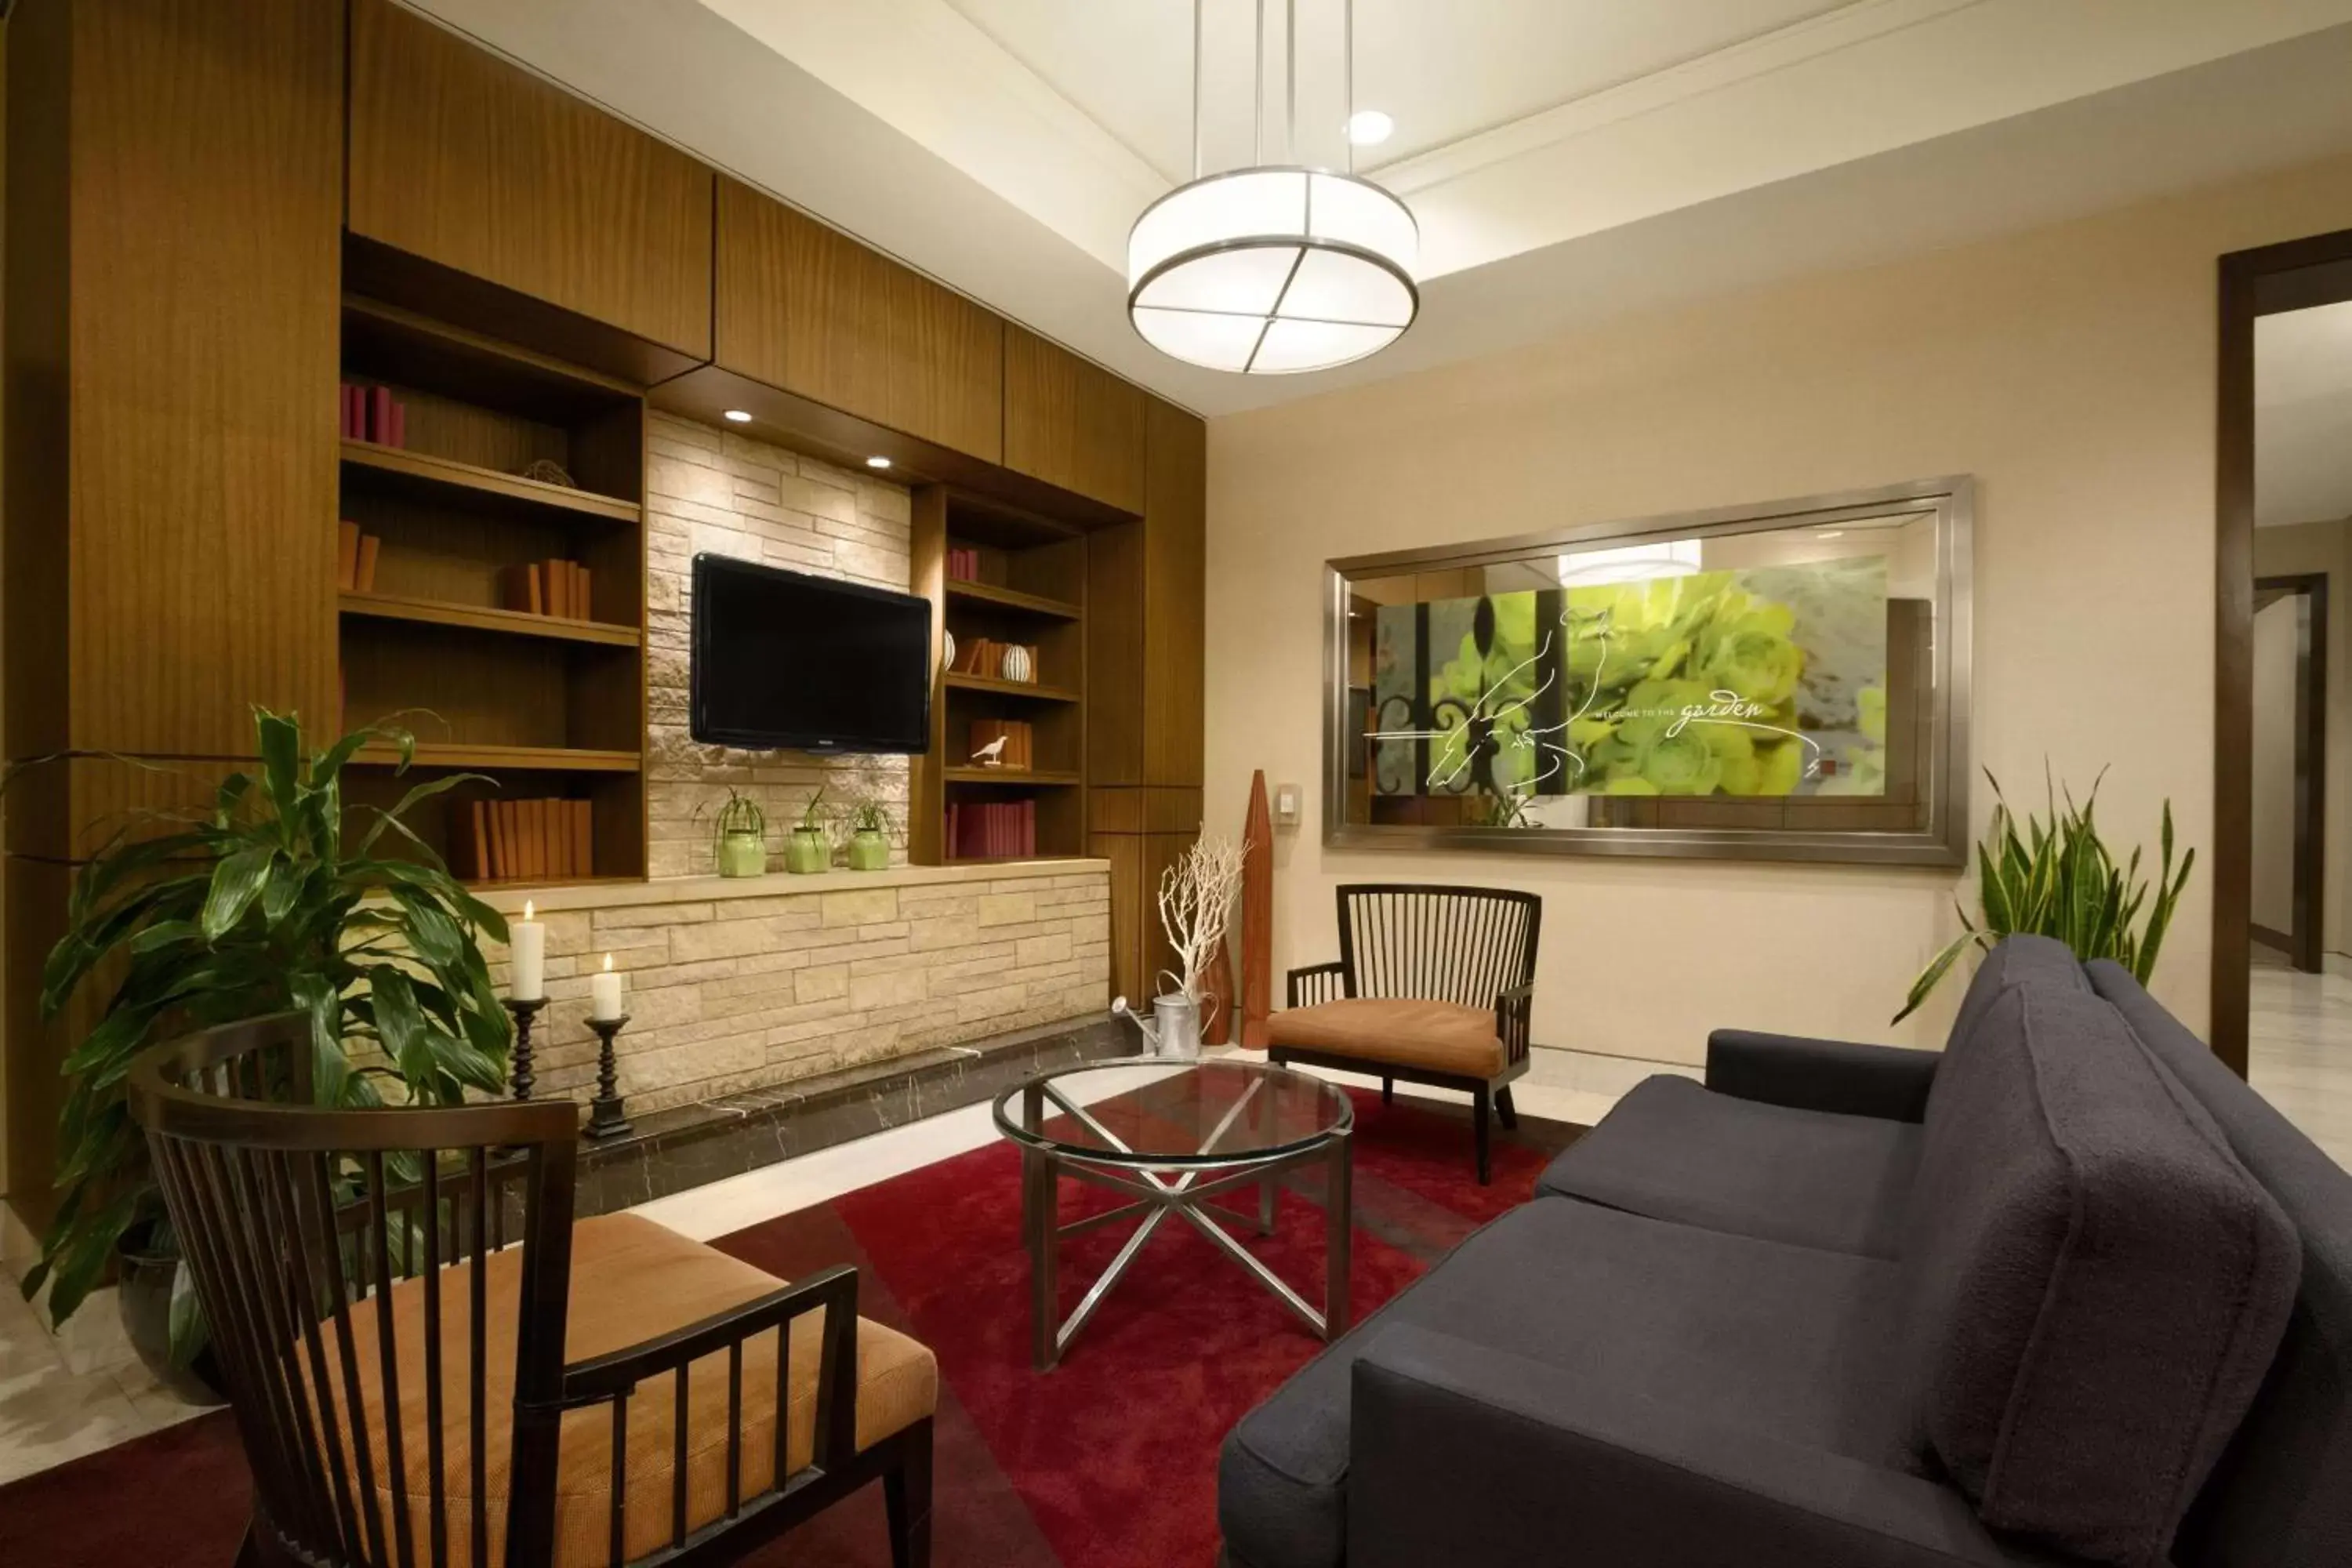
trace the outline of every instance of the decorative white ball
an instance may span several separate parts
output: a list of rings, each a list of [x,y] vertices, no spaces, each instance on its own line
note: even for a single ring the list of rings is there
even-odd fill
[[[1002,667],[1003,678],[1009,681],[1026,683],[1034,680],[1034,675],[1032,659],[1025,647],[1013,644],[1005,649]]]

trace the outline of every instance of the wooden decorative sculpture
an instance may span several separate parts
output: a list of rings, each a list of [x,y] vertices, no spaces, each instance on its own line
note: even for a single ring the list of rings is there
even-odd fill
[[[1271,1009],[1271,961],[1273,900],[1272,829],[1265,774],[1261,769],[1254,773],[1244,841],[1241,1026],[1240,1042],[1246,1048],[1264,1049],[1267,1043],[1267,1021]]]

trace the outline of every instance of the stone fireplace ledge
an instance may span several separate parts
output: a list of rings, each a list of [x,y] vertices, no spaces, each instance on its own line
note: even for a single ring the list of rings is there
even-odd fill
[[[504,914],[520,915],[527,900],[541,913],[622,909],[630,907],[802,896],[874,889],[1017,881],[1090,874],[1108,875],[1109,862],[1099,858],[1069,858],[1004,862],[972,862],[935,866],[897,866],[877,872],[834,870],[804,876],[774,871],[760,877],[725,878],[713,875],[625,881],[499,887],[479,892],[480,900]]]

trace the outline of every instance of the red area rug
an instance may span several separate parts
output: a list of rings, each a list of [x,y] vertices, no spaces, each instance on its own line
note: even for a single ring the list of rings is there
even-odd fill
[[[1215,1455],[1225,1432],[1320,1347],[1268,1292],[1190,1228],[1164,1225],[1051,1373],[1030,1371],[1025,1258],[1019,1242],[1018,1154],[997,1143],[720,1239],[720,1247],[785,1279],[845,1261],[859,1268],[861,1312],[919,1338],[938,1353],[944,1384],[937,1426],[934,1562],[948,1568],[1210,1568],[1215,1559]],[[137,1561],[228,1564],[247,1517],[247,1479],[233,1426],[219,1413],[0,1488],[0,1563],[14,1568],[76,1568]],[[1577,1130],[1525,1117],[1517,1133],[1497,1134],[1493,1185],[1475,1184],[1465,1117],[1425,1102],[1357,1096],[1352,1304],[1360,1321],[1479,1225],[1528,1198],[1539,1170]],[[878,1489],[871,1489],[750,1560],[761,1568],[887,1568]],[[1316,1300],[1323,1270],[1320,1185],[1305,1173],[1280,1198],[1276,1235],[1248,1240],[1258,1256]],[[1066,1312],[1125,1238],[1117,1223],[1066,1242],[1061,1274]],[[1066,1216],[1113,1197],[1065,1184]]]

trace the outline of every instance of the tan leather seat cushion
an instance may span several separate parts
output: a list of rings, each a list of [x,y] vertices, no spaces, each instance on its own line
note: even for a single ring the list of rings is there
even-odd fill
[[[1506,1058],[1494,1012],[1449,1002],[1420,999],[1347,998],[1273,1013],[1268,1021],[1268,1044],[1349,1057],[1370,1062],[1417,1068],[1484,1079],[1501,1073]]]
[[[572,1363],[632,1346],[771,1293],[783,1281],[642,1217],[614,1214],[575,1226],[566,1350]],[[609,1560],[612,1408],[604,1405],[569,1412],[562,1420],[554,1568],[602,1568]],[[450,1563],[471,1565],[470,1260],[441,1271],[443,1417]],[[640,1384],[627,1409],[625,1552],[631,1561],[667,1544],[671,1533],[676,1379],[667,1373]],[[503,1562],[521,1248],[493,1254],[488,1262],[486,1473],[491,1563]],[[934,1413],[938,1384],[937,1363],[926,1346],[860,1318],[856,1434],[861,1450]],[[410,1279],[393,1290],[404,1457],[416,1560],[426,1561],[432,1516],[427,1455],[423,1281]],[[714,1521],[726,1510],[728,1357],[722,1352],[694,1363],[688,1377],[688,1530]],[[741,1495],[749,1499],[772,1484],[777,1334],[770,1330],[746,1344],[743,1367]],[[811,1460],[822,1313],[796,1318],[791,1338],[787,1475]],[[379,1499],[390,1508],[376,1310],[372,1300],[356,1303],[351,1314]],[[328,1324],[321,1329],[332,1385],[341,1391],[341,1360]],[[343,1420],[345,1460],[350,1461],[349,1422]]]

